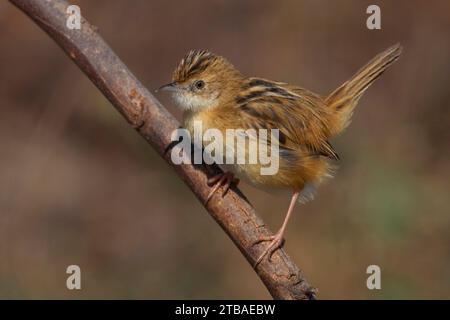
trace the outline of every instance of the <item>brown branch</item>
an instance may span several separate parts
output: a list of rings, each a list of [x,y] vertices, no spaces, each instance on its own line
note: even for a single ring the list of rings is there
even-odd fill
[[[61,0],[48,1],[40,0],[9,0],[25,13],[55,41],[91,80],[114,106],[139,133],[166,160],[203,204],[210,190],[206,182],[208,176],[220,170],[217,166],[209,166],[173,165],[166,149],[171,143],[170,136],[174,129],[178,128],[179,124],[170,114],[135,77],[109,47],[97,32],[96,28],[82,18],[81,30],[70,30],[66,25],[68,2]],[[230,237],[251,265],[268,244],[252,245],[257,239],[271,234],[252,207],[238,189],[234,188],[222,200],[219,194],[211,199],[206,208],[211,215]],[[306,281],[301,272],[282,249],[273,254],[272,263],[265,258],[255,270],[274,299],[315,299],[315,291]]]

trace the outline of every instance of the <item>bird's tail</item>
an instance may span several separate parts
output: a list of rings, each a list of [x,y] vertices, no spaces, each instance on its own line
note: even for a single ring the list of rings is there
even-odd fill
[[[396,44],[379,54],[357,72],[351,79],[347,81],[330,94],[325,100],[326,104],[332,111],[331,113],[333,117],[332,126],[330,129],[331,134],[335,135],[340,133],[349,125],[353,111],[364,92],[385,70],[389,66],[398,59],[402,51],[400,44]]]

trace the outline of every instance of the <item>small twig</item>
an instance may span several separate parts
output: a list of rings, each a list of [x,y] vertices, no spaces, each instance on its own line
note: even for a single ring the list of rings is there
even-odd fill
[[[170,135],[180,125],[170,114],[136,78],[97,33],[97,29],[84,19],[80,30],[70,30],[66,25],[68,2],[61,0],[48,1],[38,0],[9,0],[38,24],[68,55],[101,91],[105,96],[126,119],[174,169],[201,202],[204,203],[211,189],[207,184],[207,177],[221,170],[215,166],[173,165],[170,159],[170,152],[165,152],[171,143]],[[238,189],[234,188],[222,199],[218,196],[213,196],[206,208],[211,215],[230,237],[252,266],[265,247],[264,243],[253,247],[252,244],[262,236],[271,234],[247,200]],[[274,299],[315,299],[315,291],[306,281],[299,269],[282,249],[273,255],[272,262],[263,259],[255,270]]]

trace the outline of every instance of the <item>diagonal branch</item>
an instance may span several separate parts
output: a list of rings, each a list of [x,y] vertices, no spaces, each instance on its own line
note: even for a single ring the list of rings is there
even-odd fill
[[[170,114],[135,77],[98,34],[96,28],[84,19],[82,19],[81,30],[66,28],[68,2],[61,0],[47,1],[41,0],[9,0],[25,13],[55,41],[91,80],[114,106],[139,133],[172,167],[203,204],[211,189],[206,183],[207,177],[221,170],[216,166],[173,165],[166,149],[171,144],[170,136],[174,129],[178,128],[179,124]],[[205,208],[229,236],[248,261],[252,265],[265,248],[265,244],[251,246],[259,237],[271,234],[255,211],[238,189],[234,188],[223,199],[214,195]],[[306,281],[301,272],[282,249],[273,255],[272,262],[264,258],[255,270],[274,299],[315,299],[315,291]]]

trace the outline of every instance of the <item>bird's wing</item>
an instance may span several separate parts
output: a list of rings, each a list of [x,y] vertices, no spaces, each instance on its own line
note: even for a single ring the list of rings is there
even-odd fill
[[[279,143],[281,148],[296,150],[300,148],[306,149],[315,155],[321,155],[338,160],[339,157],[328,141],[329,132],[327,124],[328,116],[328,111],[320,97],[304,89],[277,82],[256,78],[249,78],[247,83],[245,89],[236,99],[236,106],[239,110],[242,117],[242,121],[247,128],[262,129],[279,129]]]

